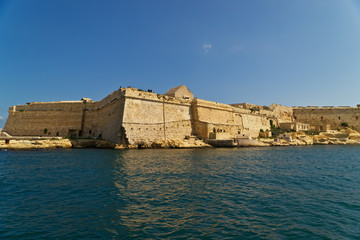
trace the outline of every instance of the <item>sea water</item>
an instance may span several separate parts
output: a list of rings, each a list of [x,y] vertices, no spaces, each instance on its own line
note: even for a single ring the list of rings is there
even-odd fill
[[[360,146],[312,146],[307,147],[240,148],[228,149],[171,149],[141,150],[97,150],[93,149],[37,151],[0,151],[0,239],[360,239]]]

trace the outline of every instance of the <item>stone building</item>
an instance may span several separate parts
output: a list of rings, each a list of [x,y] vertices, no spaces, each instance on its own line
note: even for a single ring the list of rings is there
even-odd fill
[[[298,131],[306,131],[311,130],[311,125],[306,123],[294,122],[281,122],[283,123],[279,123],[279,128],[282,129],[286,129]]]
[[[174,97],[176,98],[189,99],[193,99],[194,97],[193,93],[184,85],[180,85],[182,86],[179,86],[172,88],[163,95]]]

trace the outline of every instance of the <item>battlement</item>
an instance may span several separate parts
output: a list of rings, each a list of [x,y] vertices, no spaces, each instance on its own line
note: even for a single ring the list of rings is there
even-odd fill
[[[308,106],[304,107],[300,106],[295,106],[291,108],[296,109],[309,109],[320,110],[325,109],[323,110],[336,109],[347,109],[351,110],[352,109],[356,109],[360,108],[360,105],[356,106],[358,107],[342,106]]]

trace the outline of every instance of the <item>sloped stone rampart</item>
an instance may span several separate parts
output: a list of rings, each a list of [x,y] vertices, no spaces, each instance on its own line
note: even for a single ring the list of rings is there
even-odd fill
[[[32,103],[28,105],[22,105],[14,107],[10,107],[8,120],[5,125],[6,132],[14,136],[39,136],[43,135],[56,136],[57,134],[60,136],[66,136],[69,129],[80,129],[81,123],[81,118],[83,111],[84,105],[82,102],[66,103],[59,103]]]
[[[191,108],[191,100],[182,100],[169,97],[153,93],[143,92],[130,89],[127,89],[125,95],[125,101],[123,123],[124,130],[129,144],[147,144],[151,142],[159,141],[184,139],[186,136],[190,136],[192,132],[191,117],[190,106]]]
[[[99,101],[76,101],[41,103],[33,103],[10,107],[9,112],[9,117],[5,126],[5,131],[14,136],[66,136],[73,135],[88,138],[94,138],[105,139],[117,144],[146,145],[159,141],[180,140],[189,139],[192,135],[207,141],[210,134],[216,132],[225,134],[216,134],[227,136],[231,139],[235,139],[240,134],[247,134],[257,138],[260,129],[266,130],[270,128],[269,119],[273,119],[272,112],[267,110],[254,112],[247,109],[243,109],[224,104],[197,99],[181,99],[149,92],[145,92],[134,88],[121,88]]]
[[[195,99],[193,105],[193,123],[195,127],[195,133],[203,139],[207,139],[211,133],[218,132],[222,132],[229,133],[230,138],[236,138],[240,134],[248,134],[252,137],[258,137],[260,128],[264,130],[270,129],[270,123],[269,119],[273,118],[258,112],[252,112],[249,110],[242,109],[228,105],[214,102],[197,99]]]
[[[121,91],[118,90],[108,96],[101,101],[97,102],[70,101],[42,103],[44,102],[36,102],[24,105],[13,106],[9,108],[9,116],[5,126],[6,131],[11,135],[16,136],[66,136],[73,135],[91,138],[103,138],[116,141],[118,137],[122,115],[123,98],[121,98]]]
[[[360,108],[354,107],[310,107],[298,107],[293,109],[294,114],[294,118],[299,122],[307,123],[314,126],[319,125],[324,125],[329,124],[331,129],[335,130],[339,127],[344,123],[345,123],[350,127],[360,132]]]

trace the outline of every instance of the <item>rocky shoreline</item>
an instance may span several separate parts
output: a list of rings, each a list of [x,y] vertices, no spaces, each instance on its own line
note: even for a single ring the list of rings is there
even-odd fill
[[[119,145],[105,140],[93,139],[73,139],[55,138],[49,139],[34,138],[26,140],[13,139],[7,144],[2,139],[0,142],[0,149],[19,150],[30,150],[53,149],[87,148],[108,149],[127,149],[150,148],[200,148],[213,147],[200,139],[171,140],[152,142],[154,143],[145,143],[141,145]],[[322,132],[317,135],[307,135],[303,132],[294,132],[290,133],[291,139],[271,138],[259,138],[251,144],[244,145],[241,147],[259,147],[282,146],[296,146],[319,145],[339,145],[360,144],[360,133],[349,128],[345,128],[337,131],[333,130],[326,132]]]
[[[360,133],[352,129],[348,128],[344,128],[339,130],[331,130],[326,132],[322,132],[317,135],[307,135],[303,132],[294,132],[290,133],[291,137],[291,141],[283,139],[264,139],[260,138],[259,141],[263,142],[266,146],[295,146],[318,145],[341,145],[360,144]]]
[[[96,139],[65,139],[61,138],[47,139],[38,139],[34,138],[34,139],[23,140],[11,139],[10,143],[6,144],[5,141],[0,141],[0,150],[4,149],[11,150],[32,150],[55,149],[72,149],[86,148],[107,149],[122,149],[155,148],[196,148],[213,147],[198,139],[190,140],[175,140],[159,141],[147,144],[137,145],[118,145],[109,141]]]
[[[61,149],[72,148],[72,145],[69,139],[45,139],[43,140],[10,140],[10,143],[6,144],[4,141],[0,141],[0,151],[1,149],[20,150],[35,150],[40,149],[38,150],[45,149]]]

